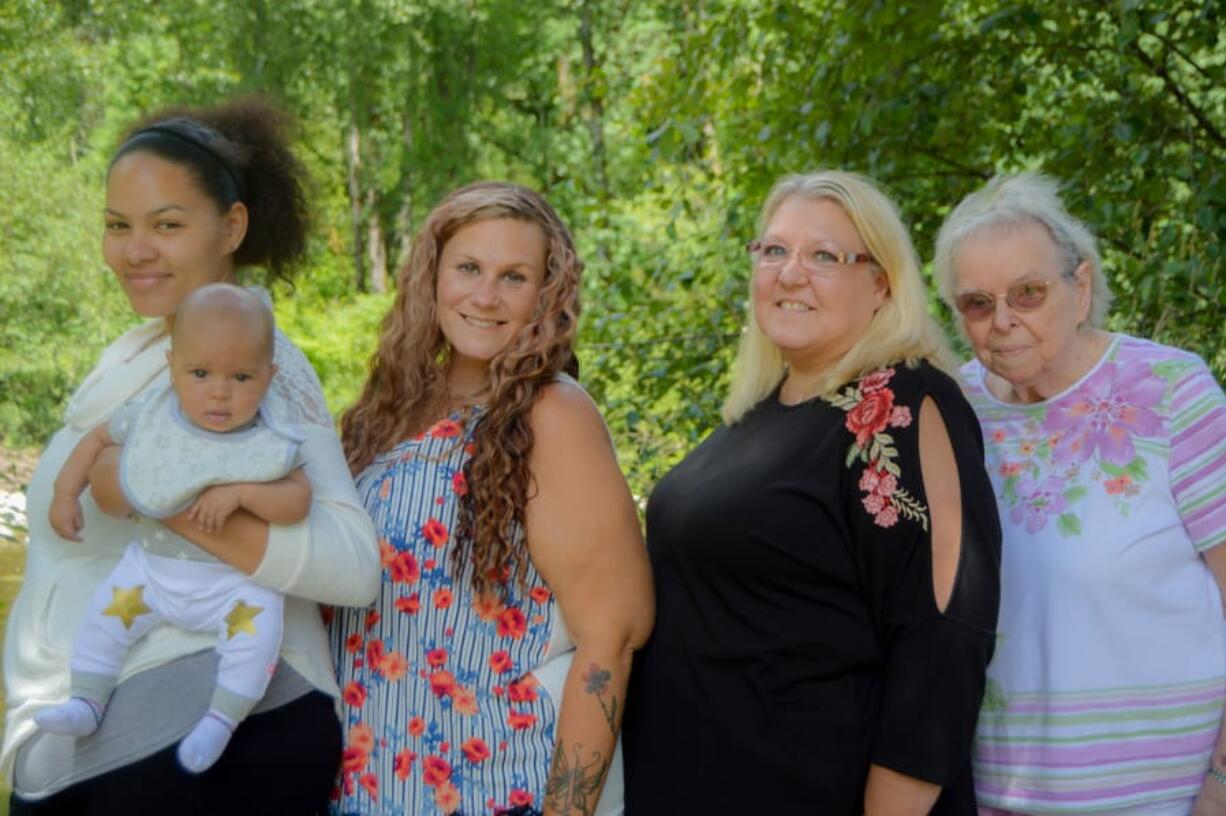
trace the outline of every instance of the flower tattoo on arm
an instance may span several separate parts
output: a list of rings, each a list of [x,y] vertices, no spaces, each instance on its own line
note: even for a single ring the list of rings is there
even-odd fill
[[[613,676],[609,670],[600,668],[597,663],[591,663],[584,677],[586,693],[594,695],[600,705],[611,732],[616,735],[618,714],[618,701],[615,695],[610,694],[608,686]]]

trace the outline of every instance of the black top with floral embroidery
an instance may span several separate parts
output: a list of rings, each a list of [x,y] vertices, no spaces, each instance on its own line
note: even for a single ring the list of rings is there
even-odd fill
[[[720,427],[658,484],[647,507],[647,539],[656,581],[657,613],[654,636],[634,661],[624,731],[627,814],[702,813],[785,813],[860,814],[870,763],[943,785],[935,814],[975,813],[969,752],[993,646],[999,587],[1000,530],[992,488],[985,471],[979,423],[952,378],[927,365],[882,369],[840,389],[838,397],[785,406],[772,394],[735,425]],[[926,395],[936,402],[953,445],[961,488],[963,535],[952,596],[943,612],[934,600],[929,516],[918,450],[919,408]]]

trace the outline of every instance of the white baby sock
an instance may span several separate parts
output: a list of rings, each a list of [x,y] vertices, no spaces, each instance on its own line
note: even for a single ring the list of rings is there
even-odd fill
[[[101,707],[95,702],[79,697],[74,697],[64,703],[38,712],[33,717],[39,727],[49,732],[72,736],[85,736],[93,733],[99,727],[102,717]]]
[[[180,744],[177,753],[178,759],[185,769],[192,773],[201,773],[213,765],[222,754],[238,724],[211,708]]]

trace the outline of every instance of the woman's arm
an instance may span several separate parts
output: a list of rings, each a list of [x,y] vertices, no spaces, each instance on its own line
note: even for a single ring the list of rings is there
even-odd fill
[[[865,795],[864,816],[924,816],[930,812],[940,793],[941,786],[875,764],[870,766]]]
[[[49,521],[54,531],[64,539],[81,542],[80,530],[83,526],[83,514],[80,503],[80,497],[88,483],[90,471],[100,452],[113,444],[106,423],[100,423],[81,438],[61,467],[53,486],[53,495],[49,511]]]
[[[949,601],[957,569],[961,545],[961,525],[962,513],[958,469],[951,442],[940,412],[931,398],[927,396],[921,403],[919,415],[919,449],[920,467],[931,521],[932,589],[937,604],[943,611]],[[874,764],[870,768],[864,799],[866,816],[922,816],[931,810],[942,789],[938,785]]]
[[[1226,782],[1207,774],[1202,783],[1192,811],[1193,816],[1226,816]],[[1224,604],[1223,615],[1226,618],[1226,545],[1220,545],[1203,553],[1203,557],[1214,577]],[[1226,775],[1226,718],[1223,719],[1215,748],[1210,760],[1210,768]]]
[[[1169,456],[1172,490],[1182,520],[1193,545],[1199,550],[1217,585],[1222,601],[1226,607],[1226,531],[1221,521],[1226,510],[1226,495],[1221,491],[1226,480],[1226,395],[1203,361],[1196,358],[1173,388],[1171,400],[1172,414],[1168,426],[1173,429]],[[1194,805],[1193,816],[1226,816],[1226,785],[1212,774],[1206,774]],[[1210,762],[1210,769],[1226,773],[1226,719],[1223,720]],[[1226,618],[1226,608],[1221,613]]]
[[[619,469],[608,433],[596,407],[578,386],[560,382],[547,388],[530,415],[535,440],[530,461],[535,490],[526,510],[527,539],[533,562],[555,595],[577,649],[564,687],[554,754],[546,789],[545,814],[591,814],[597,806],[615,746],[634,649],[644,644],[652,626],[654,607],[650,570],[631,496]]]

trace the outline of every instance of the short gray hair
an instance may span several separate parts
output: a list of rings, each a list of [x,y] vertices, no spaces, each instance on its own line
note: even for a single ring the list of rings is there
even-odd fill
[[[1091,296],[1089,323],[1101,328],[1113,297],[1104,274],[1095,236],[1087,225],[1067,212],[1059,194],[1059,184],[1054,178],[1038,173],[1029,172],[1011,175],[996,175],[981,189],[966,196],[947,217],[938,234],[932,272],[943,297],[952,307],[955,281],[953,258],[960,244],[969,237],[987,228],[1015,226],[1024,223],[1036,223],[1043,226],[1064,260],[1062,274],[1069,276],[1082,261],[1088,263],[1091,271]]]

